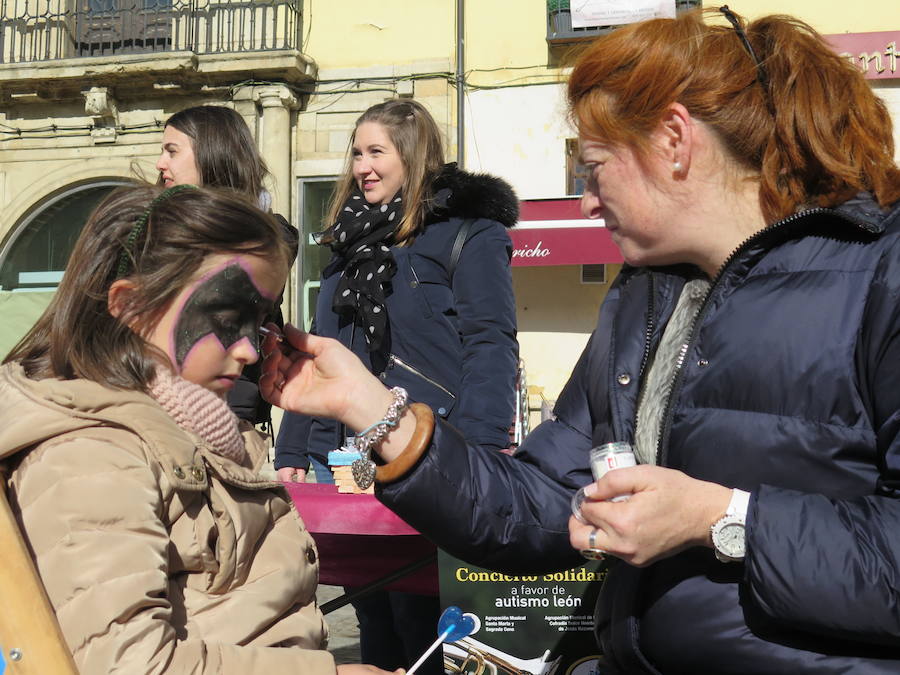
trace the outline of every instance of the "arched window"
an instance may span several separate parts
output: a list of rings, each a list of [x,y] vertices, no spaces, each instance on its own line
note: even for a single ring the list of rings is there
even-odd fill
[[[14,228],[13,233],[0,252],[0,291],[51,290],[57,287],[76,241],[91,211],[111,191],[126,182],[119,180],[108,180],[73,187],[38,205]]]
[[[75,243],[94,207],[111,191],[127,181],[112,179],[72,187],[40,203],[18,223],[0,250],[0,317],[0,358],[4,357],[41,315],[49,304],[62,277]]]

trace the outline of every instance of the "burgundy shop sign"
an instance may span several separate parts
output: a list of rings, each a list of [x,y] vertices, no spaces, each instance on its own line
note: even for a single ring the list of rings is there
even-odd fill
[[[578,197],[520,201],[520,218],[516,227],[508,231],[513,244],[512,266],[536,266],[622,263],[622,258],[609,233],[603,225],[603,221],[585,219],[581,214]]]
[[[900,31],[883,31],[877,32],[834,34],[823,36],[836,52],[862,71],[867,79],[881,79],[900,78],[900,68],[898,68],[898,43],[900,43]]]

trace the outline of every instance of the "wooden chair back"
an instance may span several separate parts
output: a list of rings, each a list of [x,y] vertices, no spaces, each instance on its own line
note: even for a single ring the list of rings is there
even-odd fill
[[[5,665],[4,675],[78,675],[71,653],[64,639],[52,607],[7,499],[5,476],[0,473],[0,565],[0,647]]]

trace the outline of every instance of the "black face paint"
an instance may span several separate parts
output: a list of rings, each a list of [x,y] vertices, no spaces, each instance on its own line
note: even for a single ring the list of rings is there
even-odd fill
[[[187,299],[181,310],[173,331],[174,354],[178,368],[183,368],[185,358],[197,342],[209,335],[215,336],[226,351],[233,345],[246,337],[255,350],[259,352],[259,327],[265,318],[273,309],[273,302],[262,295],[243,267],[236,262],[232,262],[199,284]]]

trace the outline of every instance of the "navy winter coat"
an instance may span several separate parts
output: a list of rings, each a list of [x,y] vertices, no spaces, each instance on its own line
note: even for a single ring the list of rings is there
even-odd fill
[[[614,563],[597,603],[596,628],[601,648],[618,673],[900,673],[900,400],[900,205],[885,213],[864,195],[836,209],[816,209],[790,217],[750,239],[735,252],[718,275],[692,329],[663,420],[658,462],[698,478],[751,491],[745,563],[718,563],[711,549],[697,547],[642,569]],[[588,449],[609,440],[633,440],[639,382],[682,288],[685,269],[624,269],[604,302],[597,327],[556,405],[554,418],[533,431],[514,457],[462,450],[463,439],[440,423],[428,453],[405,479],[377,490],[381,500],[452,554],[481,565],[522,573],[560,569],[580,563],[568,540],[569,499],[575,487],[589,482]]]
[[[509,447],[509,430],[514,418],[515,385],[518,363],[515,310],[510,268],[511,242],[505,229],[516,224],[519,204],[510,186],[498,178],[452,170],[444,173],[435,184],[437,208],[411,246],[390,247],[398,267],[386,300],[389,323],[388,336],[380,352],[369,353],[362,332],[332,311],[332,297],[342,271],[342,261],[335,256],[323,272],[313,331],[320,336],[334,337],[353,350],[389,387],[404,386],[411,400],[426,403],[441,418],[456,426],[471,443],[496,449]],[[342,426],[331,420],[285,413],[276,442],[276,467],[306,467],[309,453],[325,464],[327,452],[342,446]],[[449,270],[451,255],[460,227],[468,219],[473,219],[454,271]]]

